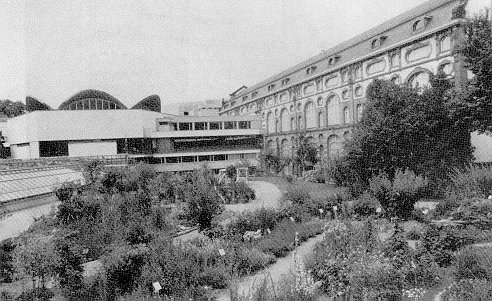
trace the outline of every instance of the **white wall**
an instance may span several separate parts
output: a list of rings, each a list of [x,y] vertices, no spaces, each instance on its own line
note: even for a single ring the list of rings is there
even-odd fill
[[[33,141],[87,140],[106,139],[129,138],[142,138],[146,132],[155,131],[156,125],[156,119],[165,116],[159,113],[141,110],[88,110],[86,111],[38,111],[30,113],[8,120],[8,142],[12,144],[26,143]]]
[[[85,141],[83,142],[69,142],[68,145],[69,157],[86,156],[90,156],[111,155],[117,155],[117,146],[116,141],[97,141],[93,142],[89,141]]]
[[[492,136],[490,136],[483,134],[479,134],[475,132],[471,134],[471,143],[475,148],[474,154],[475,158],[475,162],[481,163],[482,162],[492,162]]]
[[[29,144],[24,144],[26,145],[17,146],[19,145],[12,145],[11,148],[11,154],[12,158],[19,159],[30,159],[31,157],[30,148]]]

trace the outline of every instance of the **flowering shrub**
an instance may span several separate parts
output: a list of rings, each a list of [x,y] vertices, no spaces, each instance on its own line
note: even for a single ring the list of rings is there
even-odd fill
[[[406,171],[397,170],[393,180],[390,180],[385,173],[380,174],[372,178],[369,183],[370,190],[372,194],[379,202],[387,213],[391,216],[396,216],[402,218],[406,218],[410,217],[416,203],[425,189],[429,181],[424,177],[416,175],[413,171],[407,169]]]

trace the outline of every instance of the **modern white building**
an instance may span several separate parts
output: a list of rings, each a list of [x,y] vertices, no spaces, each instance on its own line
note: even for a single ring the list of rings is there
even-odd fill
[[[259,152],[262,147],[262,134],[259,116],[209,116],[205,117],[177,116],[139,109],[128,109],[126,110],[76,110],[34,111],[8,120],[6,147],[10,146],[12,159],[31,159],[65,157],[124,156],[131,162],[145,162],[156,165],[157,171],[181,171],[193,169],[206,162],[213,169],[220,169],[239,162],[246,161],[253,165],[257,165]]]

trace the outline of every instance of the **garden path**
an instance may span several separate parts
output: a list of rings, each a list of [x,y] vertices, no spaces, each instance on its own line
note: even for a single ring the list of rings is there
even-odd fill
[[[280,198],[282,194],[278,187],[271,183],[260,181],[248,181],[247,183],[255,192],[256,198],[248,203],[240,204],[229,204],[225,205],[225,211],[233,211],[234,213],[238,213],[246,211],[252,211],[263,207],[268,208],[274,208],[278,207]]]
[[[233,216],[237,213],[241,213],[247,211],[253,211],[262,207],[267,208],[274,208],[278,207],[279,203],[282,193],[277,187],[277,186],[271,183],[260,181],[248,181],[247,183],[255,192],[256,198],[248,203],[242,204],[229,204],[225,205],[225,211],[221,214],[227,217],[219,223],[226,223]],[[202,237],[204,236],[196,230],[175,238],[175,241],[179,241],[183,242],[191,240]]]
[[[266,278],[277,286],[286,275],[290,274],[290,272],[294,270],[293,251],[286,256],[282,258],[280,258],[273,264],[256,275],[246,276],[239,279],[235,284],[237,287],[237,292],[243,295],[247,295],[255,290],[263,281]],[[323,240],[325,234],[320,234],[309,239],[301,245],[297,247],[297,256],[302,260],[311,253],[317,243]],[[230,300],[229,290],[218,291],[217,300],[220,301],[226,301]]]

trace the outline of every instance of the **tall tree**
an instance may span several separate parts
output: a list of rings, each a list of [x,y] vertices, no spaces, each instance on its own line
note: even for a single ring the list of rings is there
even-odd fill
[[[477,131],[481,133],[492,133],[492,46],[491,23],[489,16],[489,11],[486,10],[471,19],[465,27],[465,33],[467,40],[458,50],[463,56],[467,68],[473,73],[474,77],[462,91],[457,91],[450,106],[451,112],[457,121],[466,125],[473,131]]]
[[[20,101],[14,102],[8,99],[4,99],[6,100],[0,100],[0,115],[6,116],[9,117],[15,117],[21,115],[25,113],[25,105],[21,102]]]
[[[432,88],[426,90],[422,93],[404,86],[399,86],[387,81],[376,80],[370,84],[367,91],[368,103],[361,120],[354,130],[353,138],[346,146],[345,166],[357,175],[354,180],[367,184],[368,179],[373,175],[384,172],[392,176],[397,169],[409,169],[426,176],[432,180],[437,180],[446,175],[450,168],[467,163],[472,159],[472,149],[468,132],[466,127],[456,124],[447,110],[447,102],[450,97],[451,83],[441,75],[431,80]]]

